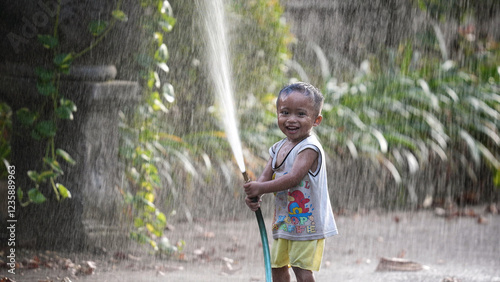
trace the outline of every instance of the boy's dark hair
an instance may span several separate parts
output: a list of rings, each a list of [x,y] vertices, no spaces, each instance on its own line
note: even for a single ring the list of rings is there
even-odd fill
[[[314,104],[314,108],[318,111],[318,116],[321,112],[323,105],[324,98],[322,94],[317,88],[312,85],[308,83],[302,82],[298,82],[296,83],[290,84],[286,86],[279,92],[276,103],[278,103],[279,99],[280,99],[281,95],[286,95],[285,96],[295,91],[303,94],[306,96],[310,96],[313,100]]]

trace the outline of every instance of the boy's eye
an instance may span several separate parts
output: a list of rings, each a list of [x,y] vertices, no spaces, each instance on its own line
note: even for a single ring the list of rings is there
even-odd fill
[[[306,113],[304,112],[299,112],[299,116],[306,116]]]
[[[288,111],[281,111],[281,114],[286,115],[288,114]]]

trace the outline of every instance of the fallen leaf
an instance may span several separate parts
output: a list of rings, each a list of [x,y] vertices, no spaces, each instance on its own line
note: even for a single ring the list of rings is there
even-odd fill
[[[434,211],[435,215],[438,216],[445,216],[446,214],[446,210],[442,208],[436,207]]]
[[[29,269],[35,269],[39,268],[39,264],[38,261],[32,259],[30,260],[26,263],[26,267]]]
[[[129,260],[140,261],[143,259],[141,257],[137,257],[130,254],[129,253],[127,257]]]
[[[87,275],[91,275],[93,274],[95,269],[96,269],[96,265],[95,262],[91,261],[86,261],[79,267],[76,274],[78,275],[80,274]]]
[[[127,254],[126,254],[122,252],[118,251],[119,252],[115,252],[113,256],[115,259],[120,260],[124,260],[128,258]]]
[[[164,266],[157,267],[156,271],[167,272],[180,271],[184,270],[184,267],[182,266],[168,266],[164,265]]]
[[[495,215],[498,214],[498,209],[496,204],[491,204],[487,206],[486,211],[487,212]]]
[[[423,269],[422,265],[418,263],[404,259],[398,258],[386,258],[382,257],[376,269],[376,271],[419,271]]]
[[[208,232],[204,232],[203,237],[208,239],[213,238],[215,237],[215,233],[213,232],[206,231]]]
[[[485,217],[481,216],[479,216],[477,220],[478,224],[487,224],[488,222],[488,221]]]
[[[241,270],[242,268],[241,266],[237,268],[234,268],[232,264],[233,263],[227,262],[223,265],[221,272],[221,274],[226,275],[231,275]]]

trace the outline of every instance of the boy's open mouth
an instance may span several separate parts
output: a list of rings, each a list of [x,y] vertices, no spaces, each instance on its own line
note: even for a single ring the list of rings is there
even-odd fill
[[[293,133],[297,131],[298,131],[299,127],[297,127],[287,126],[286,128],[289,132]]]

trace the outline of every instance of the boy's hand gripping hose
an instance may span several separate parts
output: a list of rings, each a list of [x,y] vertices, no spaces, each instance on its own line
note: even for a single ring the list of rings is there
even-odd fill
[[[255,212],[258,223],[262,243],[264,258],[265,268],[266,282],[271,282],[272,280],[271,266],[270,259],[270,254],[267,234],[266,229],[261,210],[259,207]],[[246,172],[247,171],[243,172],[243,176],[246,183],[251,181],[250,180]],[[258,197],[252,198],[253,203],[258,201]]]

